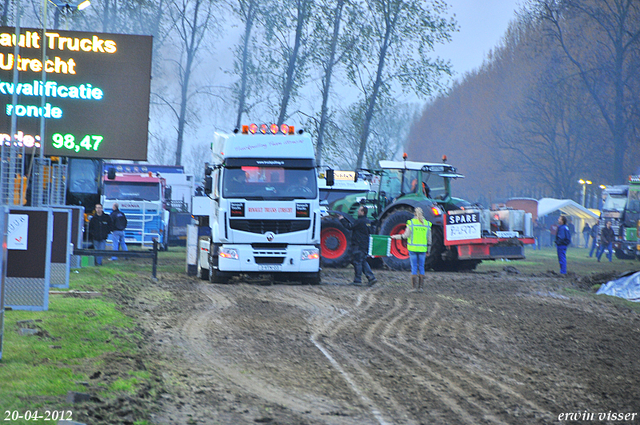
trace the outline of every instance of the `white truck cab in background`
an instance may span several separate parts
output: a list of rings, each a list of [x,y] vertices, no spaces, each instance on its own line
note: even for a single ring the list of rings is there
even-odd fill
[[[321,221],[314,147],[308,134],[294,131],[293,127],[252,124],[233,134],[227,135],[216,133],[212,145],[212,161],[206,169],[205,197],[193,197],[193,214],[201,227],[198,240],[197,272],[200,278],[206,278],[215,283],[226,283],[234,276],[242,274],[255,275],[272,274],[275,280],[296,280],[311,284],[320,284],[320,231]]]

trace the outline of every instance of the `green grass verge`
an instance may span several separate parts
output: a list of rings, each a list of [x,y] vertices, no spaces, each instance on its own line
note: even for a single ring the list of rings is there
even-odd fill
[[[589,250],[582,248],[569,248],[567,254],[568,272],[572,272],[581,276],[586,276],[596,273],[621,273],[634,270],[640,270],[640,261],[630,260],[620,260],[614,257],[611,263],[603,255],[599,263],[595,257],[588,257]],[[501,270],[506,266],[510,266],[514,267],[523,273],[530,274],[544,273],[550,271],[559,272],[559,267],[556,248],[544,248],[541,250],[534,250],[528,247],[524,249],[526,258],[522,260],[508,261],[484,261],[477,268],[478,271],[494,271]]]
[[[4,317],[3,353],[0,362],[0,421],[4,422],[14,412],[21,414],[38,410],[41,415],[46,410],[68,410],[74,407],[65,402],[67,391],[88,392],[83,383],[89,382],[89,376],[77,371],[99,368],[101,360],[107,353],[133,354],[143,338],[133,320],[118,309],[116,303],[104,295],[114,290],[134,293],[142,280],[140,275],[151,274],[151,259],[135,261],[106,262],[104,267],[87,267],[72,271],[70,278],[70,290],[99,292],[104,294],[95,298],[68,297],[61,295],[50,295],[48,311],[6,311]],[[133,372],[130,377],[118,379],[95,395],[103,399],[111,399],[121,395],[134,394],[137,388],[150,378],[149,373]],[[161,253],[158,272],[179,272],[178,261],[166,261],[169,257],[184,258],[185,252],[181,250]],[[10,420],[11,424],[44,424],[57,423],[43,419],[38,421]],[[35,334],[23,334],[25,329],[32,329]]]

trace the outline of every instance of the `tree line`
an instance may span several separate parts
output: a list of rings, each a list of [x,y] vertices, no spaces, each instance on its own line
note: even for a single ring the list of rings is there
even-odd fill
[[[181,164],[204,161],[213,130],[228,132],[246,122],[295,123],[311,132],[316,143],[318,164],[349,168],[376,166],[378,160],[400,154],[418,107],[406,99],[428,98],[447,89],[452,67],[447,61],[431,57],[434,45],[448,42],[457,27],[444,2],[416,0],[103,0],[82,11],[50,7],[46,25],[51,28],[149,35],[154,36],[150,152],[157,162]],[[42,0],[23,0],[23,26],[42,27]],[[10,25],[15,16],[15,0],[2,0],[4,23]],[[189,142],[197,134],[208,134],[199,143]]]
[[[624,184],[630,174],[640,174],[640,144],[638,140],[640,125],[640,3],[636,0],[530,0],[520,11],[497,48],[489,55],[482,66],[455,84],[450,91],[428,104],[410,133],[407,149],[413,158],[438,158],[444,153],[468,178],[455,185],[463,196],[486,204],[503,201],[510,197],[544,197],[573,198],[579,202],[582,187],[577,181],[583,179],[593,181],[593,192],[599,185]]]

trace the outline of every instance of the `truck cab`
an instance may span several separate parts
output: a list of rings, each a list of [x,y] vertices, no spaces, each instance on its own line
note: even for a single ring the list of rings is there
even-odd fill
[[[631,259],[636,259],[638,252],[637,246],[638,244],[638,231],[640,224],[640,176],[634,175],[629,177],[629,183],[625,205],[620,218],[619,225],[619,229],[614,229],[619,240],[619,247],[616,247],[616,253],[618,258]]]
[[[286,127],[269,126],[261,132],[256,125],[253,132],[246,125],[243,131],[228,135],[216,135],[213,145],[213,161],[207,169],[208,178],[205,190],[209,198],[208,219],[199,221],[209,226],[211,236],[200,237],[199,275],[202,279],[207,275],[212,282],[225,283],[232,277],[242,274],[253,275],[270,274],[277,280],[296,280],[316,284],[320,282],[320,211],[314,148],[308,134],[296,133]]]
[[[153,240],[157,239],[162,247],[166,247],[166,231],[169,214],[165,206],[164,199],[165,183],[163,178],[149,173],[114,173],[113,179],[105,178],[101,201],[106,212],[110,213],[114,203],[118,203],[121,211],[126,215],[128,222],[125,232],[125,243],[149,247],[153,246]]]

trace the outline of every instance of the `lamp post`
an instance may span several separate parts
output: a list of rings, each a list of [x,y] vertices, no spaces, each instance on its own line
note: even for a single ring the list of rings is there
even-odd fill
[[[90,0],[78,0],[74,1],[68,0],[43,0],[42,6],[43,16],[43,20],[41,44],[42,53],[41,94],[41,110],[44,111],[46,104],[46,91],[44,88],[47,83],[47,26],[48,10],[47,8],[49,1],[56,6],[56,13],[60,9],[68,10],[77,9],[82,10],[90,5]],[[44,149],[46,141],[46,119],[43,113],[40,117],[40,148],[38,160],[34,161],[36,165],[34,178],[35,182],[35,188],[32,192],[32,206],[38,206],[49,204],[49,200],[45,195],[45,179],[44,175],[45,167]],[[57,27],[57,14],[56,16],[56,29]]]
[[[585,205],[586,193],[586,189],[587,185],[591,185],[593,183],[592,182],[588,180],[581,179],[577,181],[579,182],[578,183],[582,185],[582,201],[581,203],[584,208]]]
[[[54,28],[58,30],[59,23],[60,13],[69,14],[76,10],[83,10],[90,5],[90,0],[78,0],[74,1],[66,0],[47,0],[56,6],[54,18]]]

